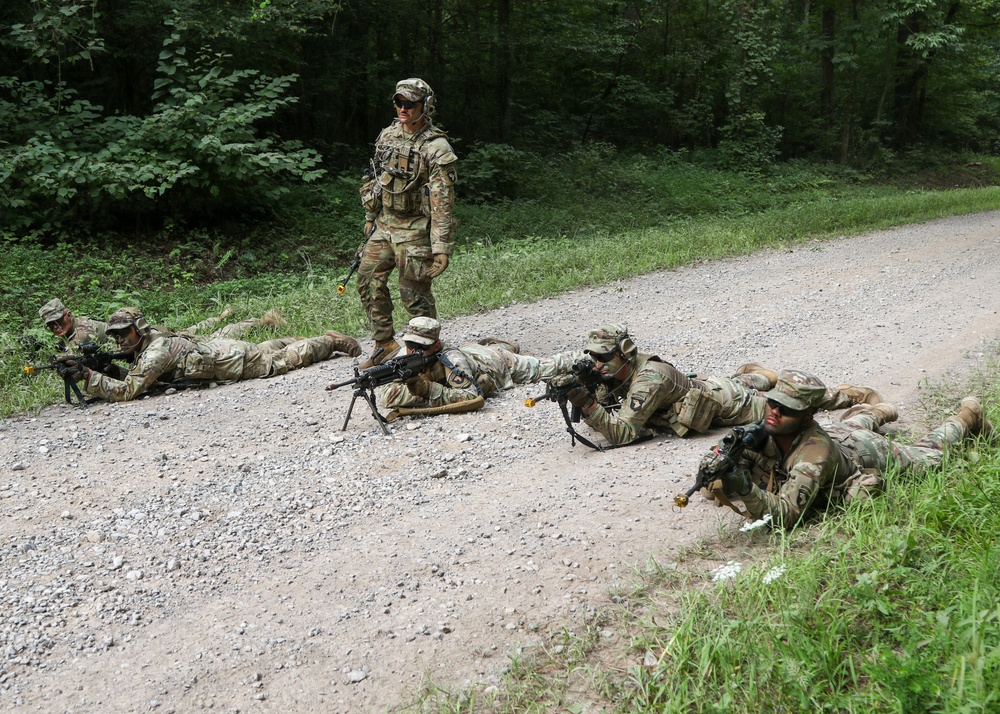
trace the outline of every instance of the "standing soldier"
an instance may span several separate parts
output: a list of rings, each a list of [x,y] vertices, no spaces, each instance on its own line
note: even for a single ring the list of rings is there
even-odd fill
[[[394,267],[398,272],[400,297],[410,317],[421,316],[436,318],[436,305],[431,289],[431,280],[446,270],[454,244],[454,220],[452,216],[457,169],[457,158],[444,133],[433,126],[431,117],[435,108],[435,96],[429,85],[418,77],[398,82],[393,97],[398,118],[379,135],[371,168],[361,189],[362,200],[366,213],[365,234],[369,237],[364,247],[358,272],[358,292],[371,324],[375,348],[370,358],[359,366],[365,370],[393,357],[400,348],[394,337],[393,308],[387,280]]]

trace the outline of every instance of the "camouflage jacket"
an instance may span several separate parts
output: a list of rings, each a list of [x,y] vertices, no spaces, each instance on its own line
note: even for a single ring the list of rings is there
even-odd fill
[[[769,438],[760,452],[744,451],[737,468],[748,469],[752,484],[751,493],[741,498],[750,515],[757,518],[769,513],[773,522],[792,529],[809,511],[821,510],[838,501],[843,494],[845,485],[859,474],[858,466],[848,447],[832,436],[815,420],[796,438],[787,454],[782,455],[773,438]]]
[[[183,336],[154,332],[146,340],[124,380],[117,380],[94,371],[84,386],[87,393],[112,401],[125,401],[137,398],[157,382],[167,383],[179,380],[199,380],[223,382],[234,382],[243,376],[245,363],[254,361],[261,353],[256,344],[232,340],[193,341]]]
[[[85,316],[73,316],[73,331],[60,340],[67,351],[75,351],[81,344],[91,341],[101,346],[113,341],[107,334],[108,323]]]
[[[511,381],[498,351],[486,346],[469,344],[458,348],[444,348],[439,354],[439,361],[424,374],[432,384],[427,399],[427,406],[439,406],[473,400],[480,395],[481,391],[476,381],[481,374],[488,374],[498,386]]]
[[[374,163],[375,176],[363,183],[361,191],[367,220],[376,221],[379,227],[396,244],[428,239],[434,254],[451,254],[454,246],[456,225],[453,216],[457,170],[457,158],[444,133],[434,128],[430,122],[413,134],[406,133],[397,121],[381,132],[376,142]]]
[[[655,356],[639,354],[630,377],[601,398],[601,402],[585,420],[587,424],[599,432],[612,444],[624,444],[632,441],[640,435],[641,430],[647,427],[665,428],[674,417],[673,404],[683,398],[693,386],[691,379],[668,363]],[[605,407],[610,402],[620,404],[620,409],[616,412]]]

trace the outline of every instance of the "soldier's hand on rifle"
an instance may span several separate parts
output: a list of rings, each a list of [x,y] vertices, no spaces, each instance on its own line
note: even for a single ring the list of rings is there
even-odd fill
[[[80,381],[89,376],[89,369],[75,359],[61,360],[63,366],[60,372],[62,375],[76,382]]]
[[[71,353],[61,353],[53,356],[54,361],[67,366],[74,364],[78,362],[77,356]]]
[[[425,399],[429,398],[431,382],[422,375],[418,375],[407,380],[405,384],[410,393],[417,397]]]
[[[442,253],[433,255],[433,265],[428,270],[426,275],[430,278],[435,278],[444,272],[448,265],[449,261],[449,256]]]
[[[736,495],[742,497],[748,495],[752,489],[751,479],[747,470],[739,467],[735,467],[727,470],[720,474],[720,479],[722,483],[722,490],[728,496]]]
[[[560,374],[551,379],[549,383],[555,389],[561,390],[579,382],[575,374],[570,373],[566,374]]]
[[[596,401],[593,395],[588,391],[586,387],[579,385],[566,392],[566,399],[576,407],[580,408],[582,412],[589,415],[589,409]]]

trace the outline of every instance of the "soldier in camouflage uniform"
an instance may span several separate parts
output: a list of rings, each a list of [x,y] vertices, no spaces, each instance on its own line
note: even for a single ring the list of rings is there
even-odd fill
[[[430,281],[446,270],[454,245],[455,222],[452,215],[457,177],[457,158],[444,133],[434,126],[431,118],[435,104],[435,95],[427,83],[417,78],[399,81],[392,99],[397,109],[397,119],[378,136],[370,174],[360,190],[366,214],[365,233],[370,236],[364,248],[358,273],[358,292],[371,324],[375,348],[372,357],[359,366],[366,369],[394,356],[400,347],[394,339],[393,308],[387,281],[393,269],[397,269],[400,297],[409,315],[436,318],[436,307]]]
[[[722,493],[741,498],[749,516],[758,519],[768,514],[776,525],[793,528],[808,514],[874,495],[884,489],[882,476],[892,456],[901,469],[916,471],[939,465],[946,447],[976,436],[993,439],[994,431],[979,400],[973,397],[963,398],[959,412],[912,446],[899,445],[876,432],[879,426],[898,417],[892,404],[860,405],[845,412],[840,421],[813,418],[827,388],[815,376],[801,371],[781,371],[776,387],[765,394],[767,405],[763,424],[768,437],[759,450],[746,449],[734,465],[718,457],[718,448],[704,458],[700,467],[718,472]]]
[[[743,365],[733,377],[688,375],[656,356],[639,353],[624,325],[607,324],[590,331],[585,351],[596,361],[596,369],[611,380],[612,386],[606,393],[594,395],[581,386],[569,390],[567,399],[582,410],[586,423],[615,445],[627,444],[649,433],[648,429],[671,430],[683,437],[690,431],[703,432],[710,428],[746,424],[763,418],[765,401],[760,392],[773,387],[778,374],[753,363]],[[840,409],[861,402],[880,403],[881,396],[870,388],[842,385],[826,394],[822,407],[828,409]],[[561,386],[561,380],[572,380],[573,374],[555,379],[554,385]]]
[[[48,329],[60,338],[64,349],[73,351],[85,342],[92,341],[100,345],[113,342],[106,332],[108,323],[85,316],[75,317],[57,297],[39,309],[39,314]],[[253,318],[218,327],[232,315],[232,310],[227,308],[217,317],[208,318],[179,332],[185,336],[197,335],[209,338],[225,338],[236,339],[245,335],[252,329],[261,328],[279,329],[288,325],[277,310],[269,310],[260,318]],[[162,329],[165,333],[170,330]]]
[[[449,405],[478,402],[499,390],[509,389],[515,384],[535,383],[570,371],[573,364],[584,357],[583,352],[568,352],[541,359],[520,354],[516,343],[487,338],[479,344],[464,344],[457,348],[444,346],[440,340],[440,322],[425,316],[411,319],[402,338],[408,352],[420,351],[426,354],[438,354],[439,360],[433,367],[411,380],[384,385],[376,389],[381,403],[385,409],[403,409],[404,414],[422,413],[412,410],[443,407]]]
[[[89,341],[102,345],[111,341],[107,334],[107,323],[85,316],[74,316],[59,299],[54,298],[40,308],[38,312],[47,329],[60,338],[61,347],[65,350],[74,351],[79,345]]]
[[[268,310],[259,318],[252,318],[218,327],[232,316],[232,310],[227,308],[217,317],[210,317],[177,333],[186,336],[197,335],[212,338],[240,339],[254,329],[267,328],[278,330],[287,327],[287,322],[277,309]]]
[[[108,322],[107,331],[116,341],[121,352],[133,355],[133,365],[122,381],[90,370],[79,364],[66,364],[74,370],[73,376],[79,381],[83,379],[85,392],[112,401],[124,401],[137,398],[157,382],[165,383],[180,381],[228,382],[279,375],[332,357],[336,350],[356,357],[362,351],[356,340],[329,330],[324,336],[306,339],[291,337],[268,341],[268,349],[253,343],[224,339],[196,341],[186,337],[152,330],[138,308],[122,308],[113,314]]]

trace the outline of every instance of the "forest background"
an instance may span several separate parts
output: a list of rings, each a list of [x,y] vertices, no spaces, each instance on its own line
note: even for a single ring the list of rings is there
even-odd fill
[[[994,186],[1000,154],[1000,0],[669,0],[227,0],[11,0],[0,5],[0,198],[0,343],[9,343],[27,328],[41,336],[37,307],[57,294],[79,314],[105,315],[123,304],[139,304],[157,320],[179,327],[232,303],[241,314],[276,303],[294,311],[304,289],[337,282],[361,238],[362,215],[357,189],[377,132],[393,118],[390,99],[395,81],[412,75],[427,79],[437,95],[436,122],[448,131],[459,157],[459,251],[525,255],[524,266],[542,265],[535,253],[643,230],[685,230],[683,254],[619,271],[623,274],[748,247],[745,240],[706,247],[690,236],[707,232],[691,221],[736,220],[785,211],[757,227],[756,245],[818,233],[859,230],[932,216],[920,207],[937,205],[940,213],[990,208],[997,197],[913,200],[914,192]],[[460,261],[440,280],[445,314],[531,297],[517,281],[460,275]],[[338,308],[291,326],[303,332],[333,323],[360,336],[364,316]],[[492,297],[452,304],[447,296],[477,278],[501,291]],[[799,211],[810,205],[826,218],[811,226]],[[615,278],[582,271],[576,283]]]

